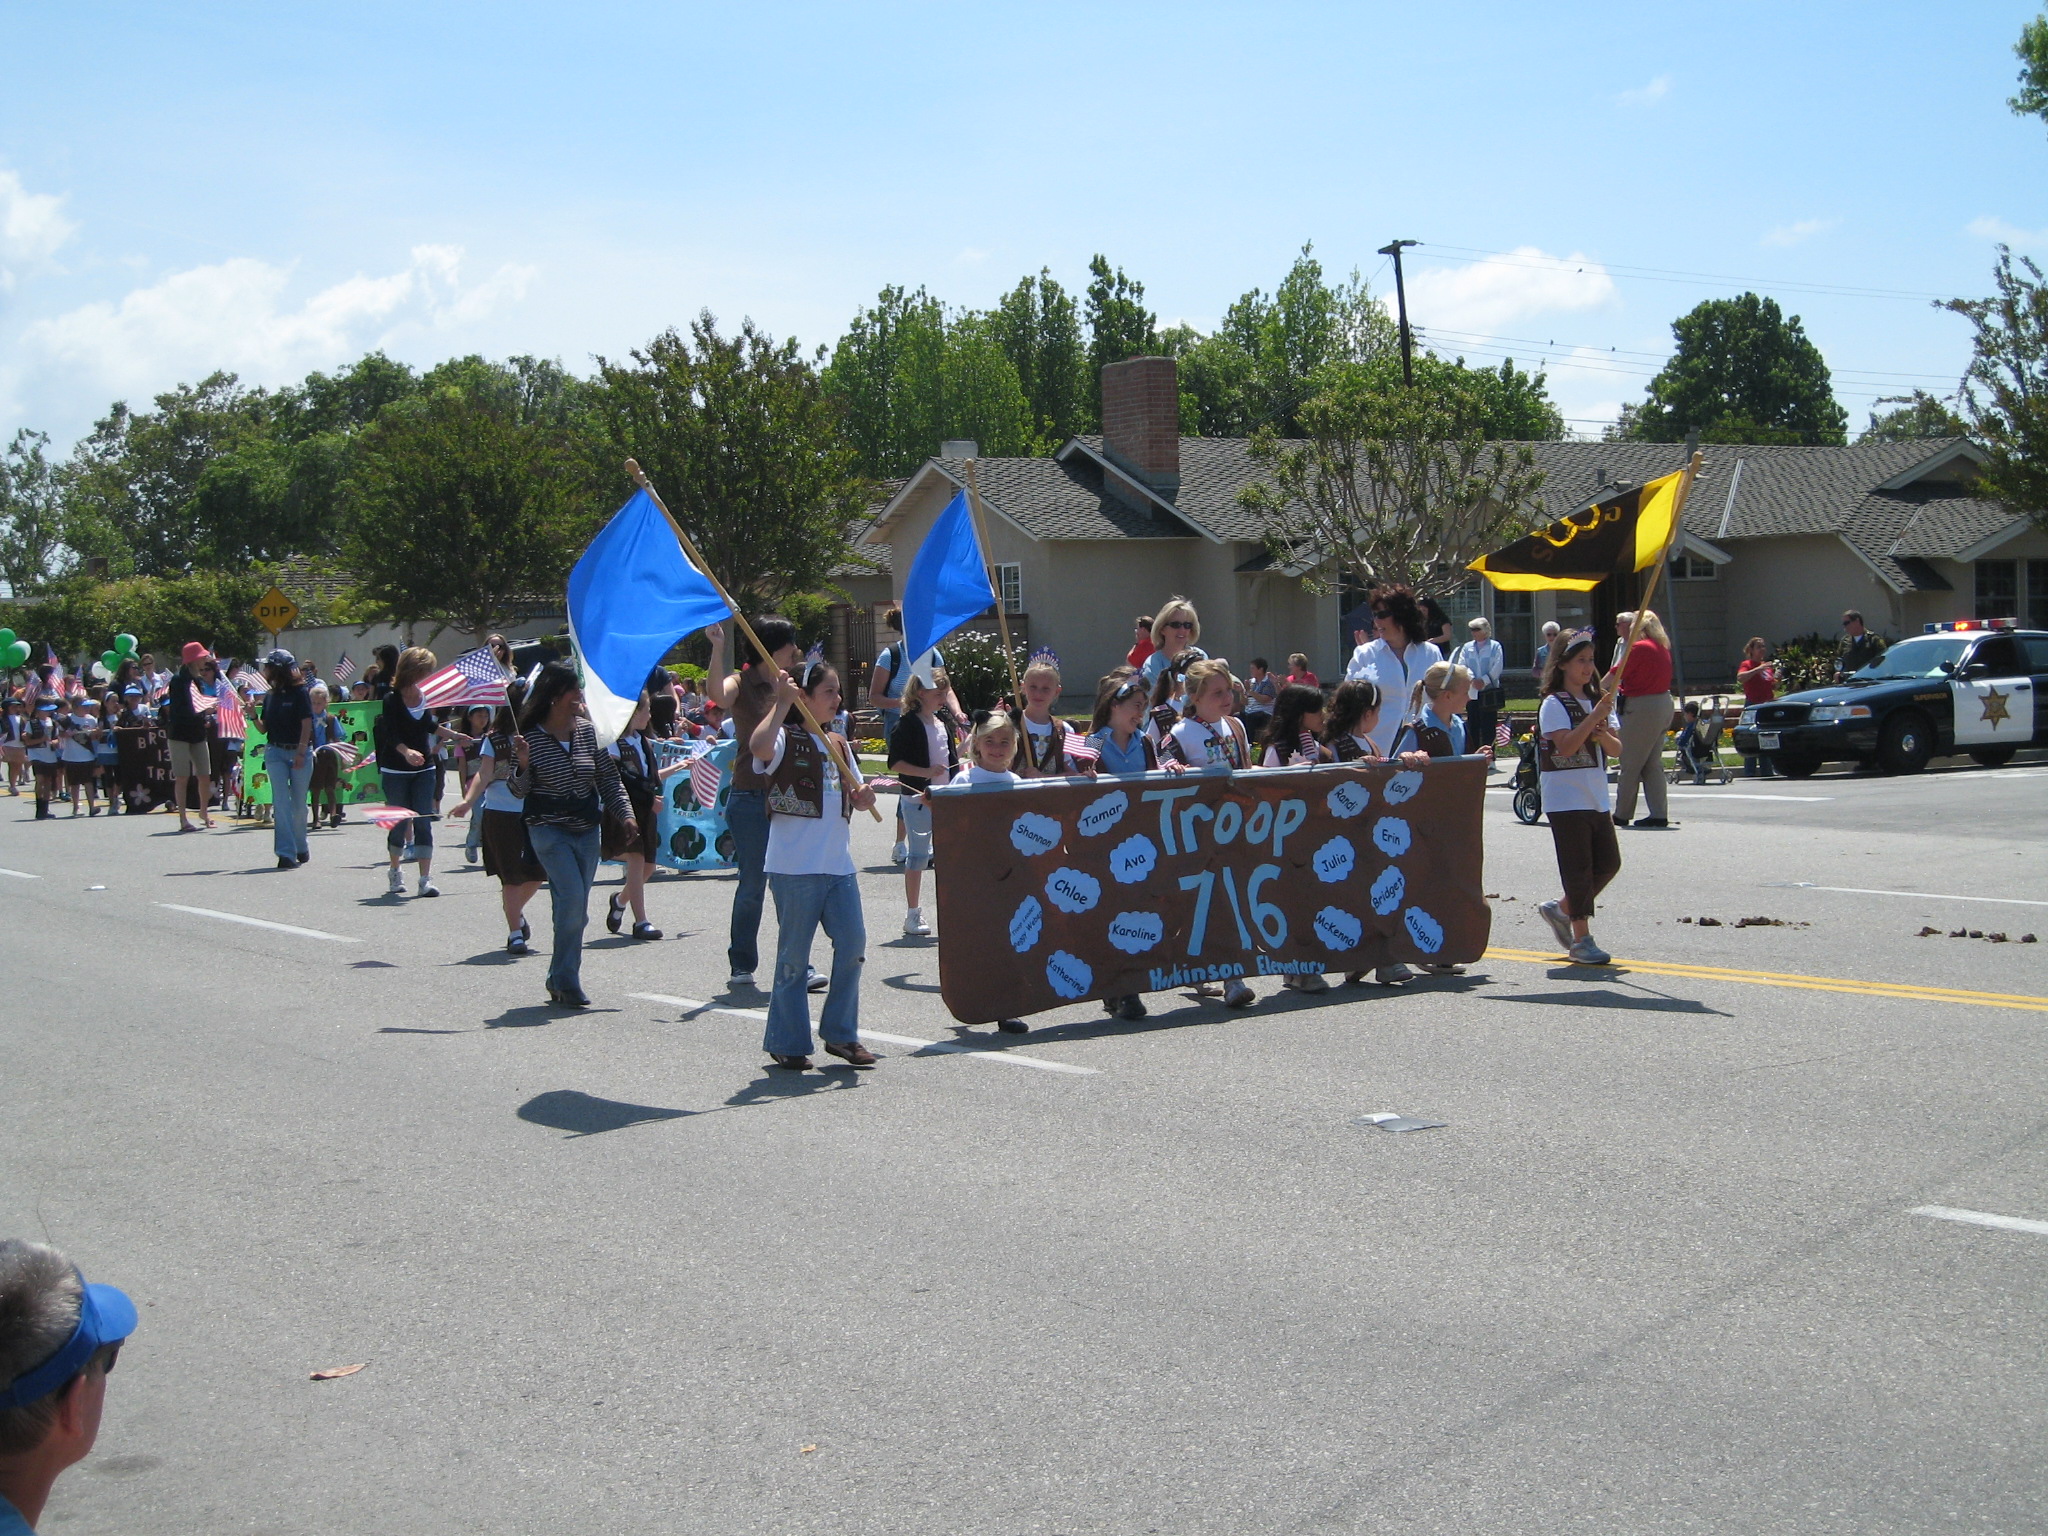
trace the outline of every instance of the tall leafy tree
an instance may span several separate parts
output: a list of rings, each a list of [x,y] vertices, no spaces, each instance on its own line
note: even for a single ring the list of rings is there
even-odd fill
[[[999,301],[989,318],[1002,349],[1016,371],[1037,438],[1052,446],[1090,428],[1089,404],[1092,394],[1076,302],[1043,268],[1036,278],[1027,276]]]
[[[0,462],[0,578],[16,596],[35,589],[61,572],[67,555],[62,530],[62,503],[57,475],[47,456],[48,435],[24,428],[17,431]]]
[[[810,592],[826,584],[832,567],[842,559],[873,491],[842,422],[842,411],[794,340],[778,342],[746,320],[732,336],[721,335],[713,317],[705,311],[684,336],[668,330],[617,364],[601,358],[592,405],[612,473],[622,457],[637,457],[671,511],[739,603],[757,612],[785,594]]]
[[[1885,411],[1871,410],[1867,427],[1858,437],[1858,441],[1908,441],[1969,435],[1969,427],[1947,402],[1916,388],[1909,395],[1880,398],[1875,404],[1891,408]]]
[[[1103,367],[1138,356],[1157,354],[1161,346],[1156,315],[1145,307],[1143,284],[1126,276],[1120,267],[1112,269],[1105,257],[1098,253],[1090,261],[1091,280],[1086,291],[1084,313],[1089,332],[1088,357],[1089,386],[1087,397],[1092,405],[1094,422],[1100,422],[1100,377]]]
[[[2007,507],[2048,529],[2048,285],[2033,260],[2020,257],[2017,271],[2011,251],[2002,245],[1994,272],[1996,295],[1984,299],[1948,301],[1945,307],[1970,319],[1975,331],[1973,356],[1963,382],[1962,401],[1975,438],[1987,449],[1988,461],[1980,480],[1983,489]]]
[[[2013,50],[2021,62],[2019,91],[2008,103],[2015,114],[2037,116],[2048,122],[2048,12],[2026,24]]]
[[[1776,301],[1747,293],[1733,299],[1705,301],[1673,323],[1675,352],[1649,386],[1647,399],[1628,414],[1625,435],[1639,441],[1676,442],[1696,430],[1708,442],[1839,445],[1846,441],[1847,415],[1833,397],[1830,375],[1819,348],[1806,336],[1799,316],[1784,317]]]
[[[560,593],[573,557],[597,526],[592,445],[575,431],[558,367],[498,366],[471,358],[444,365],[428,376],[419,394],[386,404],[361,435],[345,489],[351,519],[344,552],[367,605],[399,622],[440,621],[480,634],[505,621],[515,598]]]

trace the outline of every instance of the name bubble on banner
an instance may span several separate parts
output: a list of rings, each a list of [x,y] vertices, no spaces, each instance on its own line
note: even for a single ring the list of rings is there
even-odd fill
[[[1364,926],[1360,919],[1334,906],[1326,906],[1315,914],[1313,926],[1318,939],[1331,951],[1339,952],[1355,948],[1360,942],[1364,933]]]
[[[1483,895],[1485,760],[1459,758],[1414,767],[1374,762],[1331,763],[1272,772],[1155,773],[1114,784],[1078,779],[1002,787],[936,787],[932,792],[934,855],[952,873],[937,885],[940,993],[952,1018],[972,1025],[1133,993],[1172,992],[1194,981],[1476,961],[1484,955],[1492,916]],[[1419,786],[1395,809],[1382,796],[1399,773],[1419,774]],[[1106,799],[1119,790],[1128,795],[1121,819],[1113,822]],[[1083,818],[1114,830],[1084,835]]]
[[[1129,797],[1124,791],[1119,790],[1103,796],[1084,809],[1078,820],[1078,829],[1082,836],[1097,836],[1109,832],[1121,821],[1129,806]]]
[[[1143,833],[1134,835],[1113,849],[1110,855],[1110,870],[1114,879],[1123,884],[1137,883],[1150,875],[1158,861],[1157,846]]]
[[[1385,787],[1384,797],[1389,804],[1401,804],[1411,800],[1422,787],[1423,777],[1420,771],[1410,770],[1395,774]]]
[[[1119,913],[1112,919],[1108,933],[1110,943],[1125,953],[1138,954],[1157,946],[1164,935],[1164,920],[1158,913],[1129,911]]]
[[[1013,948],[1018,954],[1026,953],[1036,945],[1042,935],[1043,925],[1043,907],[1035,896],[1027,896],[1018,906],[1010,921],[1009,936]]]
[[[1079,999],[1087,995],[1093,983],[1093,971],[1085,961],[1061,949],[1051,955],[1046,964],[1047,982],[1060,997],[1071,1000]]]
[[[1337,883],[1349,877],[1356,866],[1355,848],[1349,839],[1341,835],[1332,838],[1318,849],[1312,859],[1312,865],[1319,879],[1326,883]]]
[[[1034,857],[1052,851],[1060,846],[1062,831],[1059,821],[1041,814],[1028,812],[1017,817],[1011,827],[1010,840],[1019,853],[1027,857]]]
[[[1443,927],[1431,915],[1417,907],[1410,907],[1404,915],[1404,926],[1419,949],[1428,954],[1434,954],[1441,949],[1444,937]]]
[[[1347,781],[1332,788],[1326,798],[1327,807],[1332,816],[1341,819],[1349,819],[1362,813],[1370,803],[1370,792],[1364,784],[1353,781]]]
[[[1071,868],[1061,868],[1047,878],[1047,896],[1057,908],[1070,914],[1078,914],[1092,909],[1100,898],[1101,883],[1092,876]]]

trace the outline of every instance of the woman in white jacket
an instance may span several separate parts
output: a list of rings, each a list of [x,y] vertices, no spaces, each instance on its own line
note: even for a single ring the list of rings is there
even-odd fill
[[[1430,667],[1445,660],[1439,647],[1425,638],[1428,626],[1413,589],[1398,585],[1381,587],[1373,593],[1372,608],[1376,637],[1368,640],[1363,630],[1355,633],[1358,644],[1346,668],[1346,680],[1369,679],[1376,684],[1385,703],[1372,730],[1373,756],[1388,757],[1397,734],[1414,718],[1410,703],[1416,686]]]

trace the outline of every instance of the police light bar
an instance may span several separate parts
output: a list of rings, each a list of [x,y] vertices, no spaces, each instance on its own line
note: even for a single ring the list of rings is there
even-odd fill
[[[2009,629],[2019,627],[2016,618],[1995,618],[1991,619],[1963,619],[1926,623],[1923,627],[1923,633],[1958,633]]]

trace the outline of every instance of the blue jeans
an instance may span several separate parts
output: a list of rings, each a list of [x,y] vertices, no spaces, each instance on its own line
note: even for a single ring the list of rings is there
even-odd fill
[[[414,811],[420,819],[433,813],[434,774],[432,769],[424,767],[416,770],[382,770],[381,782],[387,805]],[[433,851],[433,822],[425,819],[396,821],[387,832],[387,851],[402,858],[428,859]]]
[[[599,829],[576,830],[546,823],[533,823],[526,829],[535,854],[547,874],[552,905],[553,945],[547,986],[557,991],[580,991],[580,963],[584,932],[588,919],[588,898],[594,880],[600,847]]]
[[[813,937],[821,922],[834,949],[831,976],[818,1031],[828,1043],[850,1044],[857,1040],[859,990],[865,950],[865,928],[857,877],[850,875],[769,875],[779,923],[777,963],[764,1038],[764,1050],[773,1055],[808,1055],[812,1045],[807,986]]]
[[[264,765],[272,789],[274,848],[277,857],[298,860],[308,855],[308,790],[312,766],[311,753],[301,766],[294,750],[266,745],[264,752]]]
[[[734,789],[729,793],[726,812],[738,875],[731,916],[728,958],[732,974],[752,974],[759,969],[758,935],[767,889],[767,877],[763,871],[769,832],[764,791]]]

